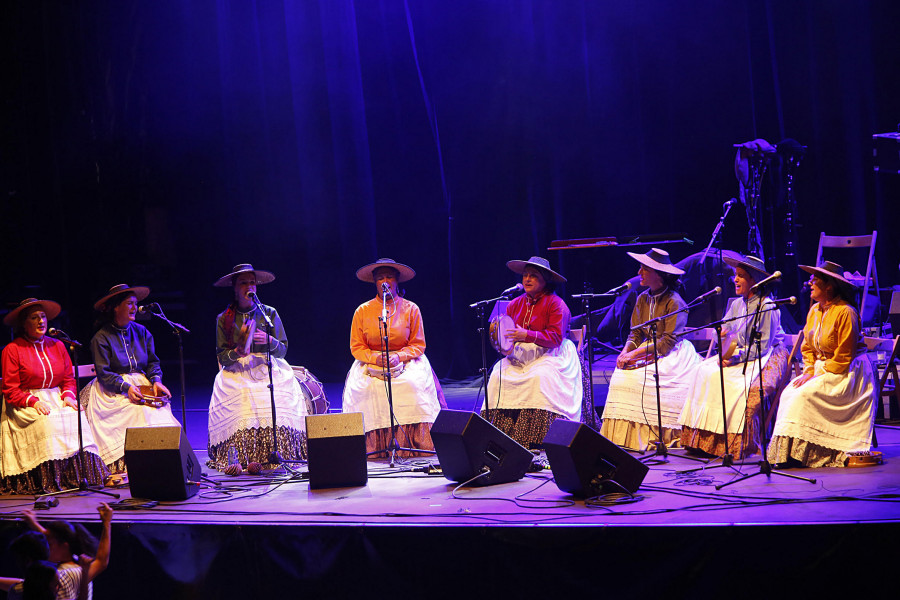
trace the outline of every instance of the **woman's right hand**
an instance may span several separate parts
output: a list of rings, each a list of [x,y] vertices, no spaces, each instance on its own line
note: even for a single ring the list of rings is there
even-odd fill
[[[632,353],[623,351],[616,359],[616,366],[620,369],[624,369],[632,363],[631,354]]]
[[[128,388],[127,395],[130,401],[138,401],[143,399],[143,395],[139,389],[137,385],[133,385]]]
[[[791,385],[796,388],[801,386],[811,379],[813,378],[814,374],[810,373],[803,373],[792,381]]]
[[[38,400],[33,406],[40,414],[45,415],[49,415],[52,408],[50,404],[42,400]]]

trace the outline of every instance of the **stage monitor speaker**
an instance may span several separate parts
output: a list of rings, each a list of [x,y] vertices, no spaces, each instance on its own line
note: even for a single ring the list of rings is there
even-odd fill
[[[532,453],[475,413],[442,409],[432,426],[431,435],[444,477],[454,481],[467,482],[486,470],[488,474],[471,481],[471,485],[482,486],[516,481],[522,478],[534,460]]]
[[[126,429],[124,454],[127,467],[131,497],[165,501],[172,500],[185,500],[198,492],[202,473],[200,464],[188,441],[183,429],[179,426],[159,426],[155,427],[135,427]]]
[[[309,484],[311,489],[363,486],[367,485],[367,463],[364,426],[362,413],[340,413],[336,414],[311,415],[306,417],[308,445],[308,462]]]
[[[640,486],[649,469],[641,462],[592,429],[582,423],[556,418],[542,442],[556,483],[561,490],[580,497],[589,497],[612,492],[625,492],[634,493]]]

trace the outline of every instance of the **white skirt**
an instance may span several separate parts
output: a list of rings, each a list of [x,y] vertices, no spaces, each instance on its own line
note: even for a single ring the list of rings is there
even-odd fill
[[[67,459],[77,454],[79,449],[78,434],[78,416],[77,411],[65,405],[61,398],[61,388],[29,390],[32,394],[51,406],[51,412],[45,416],[33,407],[21,408],[12,406],[5,402],[0,421],[0,451],[2,455],[0,473],[4,477],[19,475],[28,472],[44,462]],[[83,446],[86,452],[99,454],[90,426],[82,413],[81,417]]]
[[[539,409],[555,413],[574,421],[581,421],[583,390],[581,364],[575,346],[571,340],[565,339],[558,348],[548,349],[532,343],[519,342],[514,345],[511,355],[494,364],[489,381],[487,397],[488,409]]]
[[[644,424],[654,427],[658,426],[656,389],[654,379],[656,368],[652,362],[643,367],[629,370],[616,368],[610,380],[609,390],[602,418],[622,420]],[[700,358],[690,342],[681,339],[671,352],[657,361],[659,373],[661,415],[663,428],[678,429],[678,419],[690,395]]]
[[[722,387],[719,369],[719,356],[713,356],[701,362],[697,369],[692,392],[682,411],[678,421],[679,425],[720,434],[723,433]],[[727,412],[727,433],[742,434],[746,425],[745,420],[748,393],[758,374],[758,361],[754,360],[747,364],[747,372],[743,372],[743,363],[723,368],[725,405]],[[763,367],[768,362],[771,351],[763,355]]]
[[[403,372],[391,380],[391,395],[396,423],[400,425],[419,423],[434,423],[440,408],[434,381],[434,374],[426,356],[423,355],[406,363]],[[390,410],[387,395],[387,382],[368,374],[366,364],[356,360],[351,367],[346,378],[342,398],[342,413],[363,412],[364,428],[366,432],[391,426]]]
[[[789,383],[782,393],[773,432],[773,438],[778,436],[794,438],[830,449],[850,453],[870,450],[875,417],[875,393],[874,378],[870,364],[866,356],[857,356],[850,365],[846,373],[836,374],[824,371],[824,361],[815,361],[815,376],[798,388]]]
[[[124,452],[126,429],[134,427],[170,426],[181,426],[172,413],[171,406],[167,403],[159,408],[135,404],[130,401],[126,395],[108,392],[96,378],[88,385],[86,415],[99,450],[99,455],[105,464],[109,465],[124,457]],[[141,373],[123,374],[123,380],[132,385],[150,385],[149,380]]]
[[[269,376],[265,355],[255,353],[240,358],[237,362],[221,370],[216,377],[210,402],[208,424],[210,445],[219,445],[241,430],[271,428],[272,424],[271,395],[269,389]],[[305,397],[290,365],[283,358],[272,358],[272,375],[276,412],[276,422],[279,427],[286,427],[305,432],[305,417],[308,413]]]

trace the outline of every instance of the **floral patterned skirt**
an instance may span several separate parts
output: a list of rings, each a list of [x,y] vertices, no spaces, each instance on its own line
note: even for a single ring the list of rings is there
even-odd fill
[[[208,446],[208,453],[209,459],[206,464],[212,468],[223,472],[228,465],[228,459],[229,449],[235,448],[238,462],[245,468],[252,462],[260,463],[262,469],[272,469],[278,466],[268,462],[274,447],[272,427],[239,430],[224,441],[218,444]],[[286,426],[278,426],[278,449],[282,460],[305,460],[307,456],[307,437],[305,432]]]
[[[551,425],[561,415],[541,409],[491,409],[490,414],[490,420],[494,426],[523,446],[528,449],[540,447]],[[484,411],[480,415],[486,418]]]
[[[66,459],[50,460],[40,464],[26,473],[0,478],[0,493],[8,494],[37,495],[65,490],[78,488],[82,479],[86,480],[88,485],[102,485],[109,473],[99,456],[93,453],[84,452],[84,469],[77,454]]]
[[[430,433],[432,423],[424,422],[396,426],[396,435],[399,447],[434,451],[434,445]],[[390,458],[390,454],[387,450],[391,440],[391,427],[370,430],[365,434],[366,450],[369,459]],[[429,456],[433,453],[412,452],[403,450],[396,453],[396,457],[405,458],[421,456]]]

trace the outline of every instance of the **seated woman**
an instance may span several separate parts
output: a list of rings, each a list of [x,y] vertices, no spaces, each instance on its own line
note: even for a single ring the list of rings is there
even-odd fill
[[[167,401],[148,402],[144,395],[150,395],[154,398],[171,398],[171,394],[162,381],[162,373],[155,349],[153,337],[145,327],[135,322],[137,303],[147,297],[150,291],[148,287],[130,287],[124,283],[111,287],[109,292],[94,304],[95,310],[100,311],[100,328],[92,338],[91,349],[97,376],[86,389],[87,401],[86,413],[102,459],[113,472],[125,471],[124,450],[126,429],[130,427],[159,426],[181,426],[175,418]]]
[[[60,313],[61,307],[55,302],[31,298],[23,301],[3,319],[4,324],[13,327],[15,339],[2,351],[2,395],[5,400],[0,422],[0,470],[2,477],[0,493],[39,494],[79,487],[82,478],[92,485],[102,484],[108,474],[101,460],[88,423],[77,410],[76,386],[71,359],[63,343],[47,336],[48,322]],[[83,465],[79,456],[78,422],[81,418],[84,451]]]
[[[266,305],[257,306],[249,296],[256,293],[257,285],[271,283],[276,277],[269,271],[255,270],[251,264],[239,264],[213,284],[217,287],[232,287],[233,300],[217,319],[217,359],[222,368],[216,377],[209,407],[208,466],[221,471],[229,465],[229,451],[244,468],[256,461],[263,468],[275,468],[269,458],[274,449],[272,412],[267,361],[267,347],[272,358],[272,376],[276,409],[275,418],[277,426],[278,450],[282,460],[300,460],[306,458],[306,400],[290,366],[285,359],[288,342],[282,322],[276,310]],[[271,335],[267,333],[267,316],[273,324]]]
[[[627,253],[639,263],[640,285],[648,288],[637,297],[630,324],[635,327],[654,318],[681,311],[656,324],[656,348],[659,359],[654,361],[654,346],[650,325],[631,332],[616,362],[616,368],[611,378],[603,416],[601,434],[620,446],[639,451],[653,448],[655,441],[661,441],[669,446],[678,441],[679,426],[677,420],[690,393],[696,368],[701,360],[690,342],[679,337],[687,321],[686,304],[677,291],[681,286],[679,276],[685,272],[673,265],[667,252],[653,247],[647,254]],[[658,369],[663,432],[659,432],[656,391],[654,377]]]
[[[791,462],[810,467],[845,466],[849,454],[870,451],[875,415],[874,377],[868,360],[858,310],[854,307],[856,287],[845,278],[840,265],[827,261],[816,267],[799,266],[810,275],[810,296],[813,303],[807,317],[801,349],[805,365],[803,373],[791,381],[782,393],[768,454],[768,461],[788,466]]]
[[[387,258],[382,258],[357,270],[356,275],[359,280],[375,284],[376,296],[358,307],[353,315],[350,336],[350,349],[355,360],[346,378],[342,399],[343,413],[363,412],[367,453],[387,450],[391,440],[391,419],[387,394],[386,368],[390,370],[392,399],[397,430],[397,440],[400,447],[428,450],[434,449],[430,433],[431,426],[443,404],[439,385],[424,351],[426,346],[422,317],[418,306],[404,297],[397,285],[413,278],[416,274],[410,267]],[[387,310],[388,345],[385,354],[381,319],[383,310]],[[388,456],[385,452],[369,455],[373,457]]]
[[[725,256],[724,260],[735,269],[734,284],[735,292],[739,297],[732,301],[723,318],[726,322],[722,328],[723,350],[720,356],[711,357],[700,363],[691,394],[677,422],[681,425],[681,446],[718,456],[728,453],[742,458],[759,450],[758,435],[761,425],[755,417],[759,406],[758,357],[755,343],[749,338],[754,329],[759,332],[764,377],[776,377],[780,382],[786,363],[787,353],[783,348],[777,359],[772,357],[774,349],[781,346],[785,336],[780,323],[780,313],[769,297],[752,291],[754,284],[770,276],[761,260],[750,255],[740,260]],[[777,374],[771,369],[766,369],[770,361],[779,359],[782,365]],[[727,419],[727,437],[723,425],[723,393]],[[757,310],[766,311],[760,313],[757,321],[754,316]],[[720,374],[720,363],[724,384],[724,393]],[[754,380],[757,385],[750,391]]]
[[[535,256],[527,260],[514,260],[507,262],[507,268],[521,275],[525,293],[509,303],[506,312],[516,326],[505,334],[514,343],[510,354],[494,365],[490,377],[483,414],[499,429],[528,449],[541,444],[552,422],[559,417],[575,421],[581,421],[583,392],[581,364],[574,343],[566,337],[572,315],[566,304],[554,291],[556,284],[565,282],[566,278],[551,269],[547,259]]]

